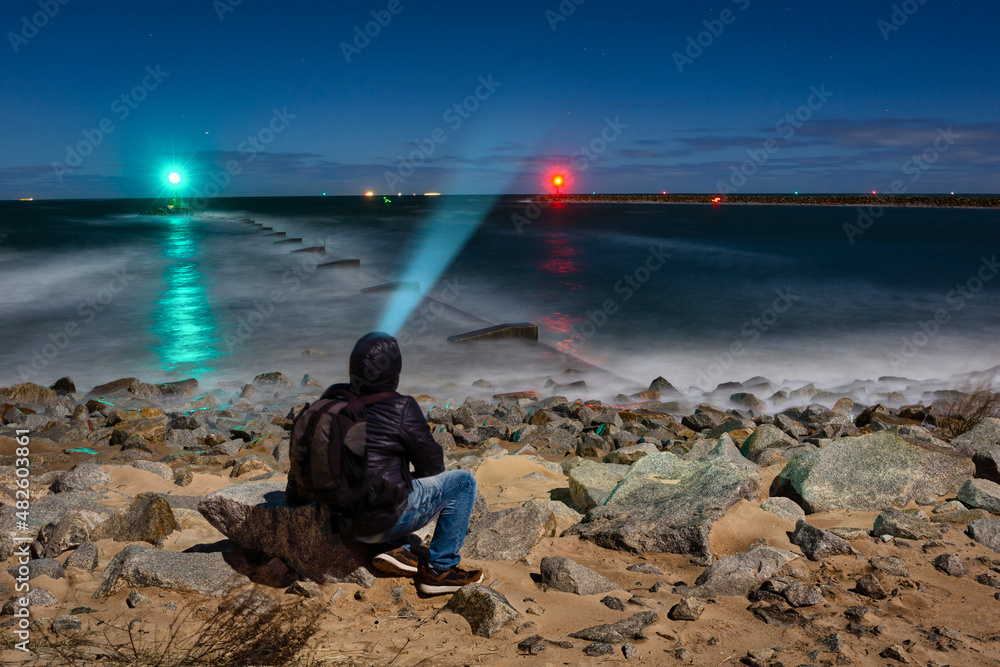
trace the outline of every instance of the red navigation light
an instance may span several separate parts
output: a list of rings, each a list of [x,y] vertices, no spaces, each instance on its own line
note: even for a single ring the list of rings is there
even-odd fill
[[[576,185],[572,172],[568,164],[560,163],[554,163],[545,166],[543,171],[540,174],[540,179],[539,184],[543,192],[550,192],[560,196]]]
[[[871,194],[874,195],[878,194],[877,193],[876,190],[873,190]]]
[[[711,201],[714,203],[720,203],[721,201],[721,197],[714,197]]]

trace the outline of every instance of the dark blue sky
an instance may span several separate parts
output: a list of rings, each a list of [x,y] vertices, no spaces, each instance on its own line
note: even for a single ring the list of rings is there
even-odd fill
[[[724,184],[737,192],[884,192],[899,178],[909,192],[1000,192],[999,6],[983,0],[838,1],[610,2],[606,0],[474,3],[407,0],[332,3],[307,0],[107,0],[5,0],[0,15],[5,38],[0,57],[0,198],[146,197],[160,192],[168,167],[185,164],[185,193],[205,190],[214,173],[222,196],[344,194],[365,192],[523,193],[543,191],[545,175],[562,168],[576,192],[716,192]],[[377,12],[398,10],[367,44],[354,39]]]

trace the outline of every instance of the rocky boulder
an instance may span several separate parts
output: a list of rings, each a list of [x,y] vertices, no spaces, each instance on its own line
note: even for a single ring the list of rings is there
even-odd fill
[[[265,482],[244,483],[214,492],[204,497],[199,504],[198,511],[215,527],[241,547],[279,558],[302,578],[322,583],[335,583],[343,580],[359,568],[368,565],[367,550],[363,545],[343,541],[332,529],[332,518],[328,509],[313,503],[295,507],[288,506],[285,497],[285,483]]]
[[[1000,519],[996,518],[984,518],[972,521],[968,524],[967,531],[970,537],[982,544],[995,551],[1000,552]]]
[[[138,495],[124,507],[118,510],[90,532],[88,540],[93,541],[104,539],[110,539],[121,542],[142,541],[161,546],[166,537],[179,527],[168,502],[156,493],[147,492]]]
[[[479,583],[467,585],[455,592],[445,608],[460,615],[468,621],[474,635],[489,638],[495,636],[507,625],[522,615],[511,605],[503,595]]]
[[[982,420],[974,425],[970,430],[963,434],[955,437],[951,442],[952,447],[970,458],[980,451],[989,449],[990,447],[1000,445],[1000,418],[991,417]]]
[[[791,552],[769,546],[758,546],[738,554],[721,559],[706,569],[697,579],[694,586],[679,586],[674,589],[674,593],[684,596],[709,597],[722,595],[733,596],[745,596],[764,582],[778,574],[787,564],[799,556]]]
[[[557,526],[555,514],[551,509],[541,505],[532,505],[526,507],[514,508],[488,513],[470,522],[469,530],[460,554],[464,557],[487,560],[515,560],[526,557],[530,551],[542,538],[554,536]]]
[[[690,461],[728,461],[741,469],[746,476],[759,478],[761,471],[760,466],[750,461],[740,453],[729,433],[727,432],[719,435],[717,440],[698,440],[690,448],[681,458]]]
[[[66,516],[78,510],[86,510],[103,517],[112,515],[112,511],[99,502],[104,498],[105,493],[98,491],[81,490],[49,494],[33,502],[28,520],[29,525],[36,525],[41,526],[47,523],[57,523]]]
[[[992,446],[983,448],[974,454],[973,461],[976,467],[976,477],[989,480],[993,482],[1000,483],[1000,446]]]
[[[1000,514],[1000,484],[984,479],[970,479],[962,486],[957,495],[957,499],[969,507],[982,509],[994,514]]]
[[[567,558],[559,557],[543,557],[540,566],[541,579],[543,584],[560,591],[582,595],[590,595],[611,592],[620,588],[617,584],[581,565]]]
[[[630,465],[646,455],[658,453],[659,449],[655,444],[648,442],[624,447],[613,452],[604,457],[606,462],[622,465]]]
[[[740,450],[742,455],[752,461],[757,462],[764,451],[770,449],[783,449],[797,445],[798,441],[789,436],[783,430],[772,424],[762,424],[754,430],[748,438],[744,441]]]
[[[584,512],[595,507],[602,506],[624,475],[628,467],[611,464],[603,464],[587,460],[579,463],[570,470],[568,475],[570,495],[576,508]]]
[[[58,476],[49,488],[55,493],[63,493],[75,491],[87,491],[96,486],[102,486],[110,483],[113,479],[100,468],[98,464],[90,462],[80,462],[68,471]]]
[[[58,398],[57,392],[52,389],[28,382],[8,388],[0,388],[0,396],[10,402],[43,406],[48,405],[53,402]]]
[[[115,425],[110,439],[110,445],[123,445],[131,436],[136,436],[149,443],[162,443],[166,441],[168,419],[164,417],[150,417],[129,421],[121,422]]]
[[[21,608],[20,601],[22,598],[26,598],[28,602],[28,607],[32,608],[39,607],[49,607],[56,606],[59,602],[57,597],[51,592],[44,588],[34,586],[25,594],[19,594],[9,600],[5,603],[0,611],[0,615],[13,615]]]
[[[236,588],[249,584],[249,579],[233,570],[225,561],[222,553],[178,553],[141,545],[129,545],[115,556],[102,575],[102,583],[92,596],[96,599],[107,597],[127,588],[138,588],[150,586],[171,590],[192,591],[213,597],[223,597]]]
[[[681,424],[695,432],[700,432],[717,427],[723,424],[730,416],[721,412],[709,410],[698,410],[694,414],[683,417]]]
[[[893,434],[882,431],[861,436],[838,439],[815,451],[807,452],[790,461],[772,483],[770,495],[791,497],[809,513],[826,510],[841,509],[866,511],[880,510],[888,506],[903,506],[909,501],[929,495],[939,496],[954,493],[974,474],[975,469],[971,460],[953,451],[926,445],[912,444]]]
[[[96,545],[90,542],[83,542],[64,560],[64,567],[75,567],[91,572],[97,567],[99,554]]]
[[[874,523],[872,535],[876,537],[883,535],[889,535],[893,537],[912,540],[940,539],[942,535],[940,531],[925,518],[910,512],[906,512],[893,508],[889,508],[879,514]]]
[[[38,541],[42,549],[40,554],[42,557],[53,558],[68,550],[76,548],[83,543],[87,541],[91,531],[105,520],[106,516],[87,510],[81,510],[69,513],[53,524],[47,524],[39,533]]]
[[[807,523],[804,519],[799,519],[790,540],[794,544],[800,547],[809,560],[817,561],[835,555],[852,555],[857,553],[846,540],[834,534]]]
[[[794,522],[805,518],[805,513],[800,506],[790,499],[778,496],[780,497],[770,498],[760,504],[760,508],[784,519]]]
[[[641,553],[653,551],[691,555],[704,562],[711,562],[712,556],[709,544],[709,534],[712,524],[741,499],[757,500],[760,489],[760,479],[734,464],[723,460],[699,461],[685,461],[670,453],[662,452],[644,457],[631,466],[604,505],[591,510],[580,523],[570,528],[565,534],[576,534],[603,547]]]
[[[654,611],[646,611],[613,623],[594,626],[569,634],[570,637],[581,639],[588,641],[616,644],[620,644],[630,640],[643,637],[643,630],[648,626],[657,621],[659,615]]]

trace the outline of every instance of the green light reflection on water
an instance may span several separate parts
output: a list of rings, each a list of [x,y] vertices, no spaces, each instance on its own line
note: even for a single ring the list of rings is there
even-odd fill
[[[212,371],[211,362],[219,356],[217,348],[218,332],[207,296],[205,278],[199,270],[198,243],[193,233],[194,220],[185,216],[170,219],[171,227],[163,245],[164,256],[170,261],[163,273],[165,290],[160,293],[154,318],[154,331],[161,341],[156,351],[164,370],[197,376]]]

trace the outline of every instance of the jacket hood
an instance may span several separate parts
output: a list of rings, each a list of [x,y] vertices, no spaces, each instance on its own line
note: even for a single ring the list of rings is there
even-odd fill
[[[356,394],[361,395],[392,391],[397,390],[401,368],[401,354],[397,340],[392,336],[383,332],[371,332],[359,339],[351,353],[349,370],[351,388]]]

